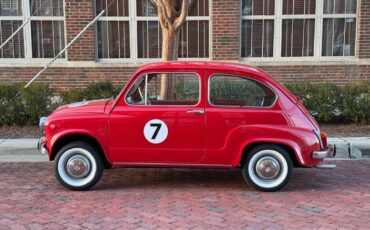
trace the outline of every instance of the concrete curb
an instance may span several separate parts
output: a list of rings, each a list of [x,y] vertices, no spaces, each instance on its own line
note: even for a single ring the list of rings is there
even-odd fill
[[[43,162],[48,161],[48,156],[42,155],[37,149],[37,145],[38,139],[0,139],[0,162]],[[328,138],[328,142],[336,145],[337,149],[337,153],[335,159],[351,159],[370,158],[370,137],[334,137],[332,138]]]

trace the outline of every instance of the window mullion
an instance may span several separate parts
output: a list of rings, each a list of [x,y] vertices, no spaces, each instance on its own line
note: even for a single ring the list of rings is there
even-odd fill
[[[314,47],[315,47],[314,52],[314,56],[317,60],[318,59],[321,57],[322,49],[322,43],[323,25],[323,0],[317,0],[316,5],[316,10],[315,28],[315,32]]]
[[[137,60],[138,55],[138,51],[137,46],[138,48],[137,41],[137,27],[136,8],[136,0],[129,0],[129,19],[130,39],[130,59],[135,60]]]
[[[280,58],[281,56],[281,47],[282,29],[282,8],[283,0],[276,0],[275,5],[275,10],[274,29],[274,52],[273,57],[276,58]]]
[[[32,20],[31,20],[23,27],[24,47],[24,55],[25,59],[30,60],[32,59],[32,36],[31,31],[32,33],[31,26]],[[23,23],[30,17],[30,1],[26,0],[23,0],[22,3]]]

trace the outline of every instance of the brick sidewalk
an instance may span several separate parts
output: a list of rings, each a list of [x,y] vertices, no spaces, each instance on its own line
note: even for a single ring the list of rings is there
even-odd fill
[[[94,229],[117,228],[165,229],[174,228],[185,229],[189,228],[204,229],[265,229],[314,228],[331,229],[341,227],[345,229],[352,229],[356,228],[369,229],[370,225],[370,161],[339,161],[335,170],[297,169],[289,185],[282,192],[267,193],[258,192],[245,184],[239,170],[144,169],[114,169],[106,171],[101,181],[92,191],[82,192],[72,192],[57,184],[52,171],[52,163],[0,163],[0,229],[18,229],[29,228],[36,229],[83,228]]]

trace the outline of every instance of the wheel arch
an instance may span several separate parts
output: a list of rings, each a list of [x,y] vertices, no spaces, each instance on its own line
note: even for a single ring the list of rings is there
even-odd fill
[[[246,143],[242,149],[240,156],[238,160],[238,165],[242,168],[244,164],[247,156],[251,151],[253,149],[257,147],[258,146],[265,144],[271,144],[279,146],[283,148],[287,151],[291,158],[294,167],[301,167],[302,165],[299,158],[299,154],[297,153],[296,146],[293,147],[292,145],[287,143],[276,141],[255,141],[257,142]]]
[[[82,141],[90,144],[96,148],[97,149],[100,156],[103,161],[105,167],[106,166],[107,167],[111,165],[107,158],[103,148],[101,144],[100,144],[98,140],[90,135],[81,133],[75,133],[71,134],[67,134],[63,136],[58,138],[53,145],[50,155],[50,159],[52,162],[55,158],[60,149],[64,146],[72,142],[78,141]]]

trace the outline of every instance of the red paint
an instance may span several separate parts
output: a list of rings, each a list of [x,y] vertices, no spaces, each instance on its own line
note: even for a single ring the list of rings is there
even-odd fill
[[[252,144],[261,143],[274,143],[286,146],[293,150],[299,164],[303,166],[313,166],[319,164],[322,160],[314,160],[311,156],[313,151],[320,150],[320,143],[313,130],[319,129],[318,124],[309,114],[299,100],[269,75],[257,68],[238,64],[210,62],[169,62],[165,63],[156,63],[143,66],[136,71],[131,80],[116,99],[92,101],[80,105],[76,104],[63,106],[54,111],[48,118],[46,124],[46,142],[50,160],[55,157],[54,146],[61,138],[74,134],[87,135],[95,139],[101,146],[109,162],[114,165],[129,166],[216,167],[237,167],[241,161],[245,148]],[[146,106],[128,105],[124,99],[135,80],[143,74],[157,72],[189,72],[198,74],[201,82],[201,89],[200,103],[194,106],[178,106],[150,105]],[[213,106],[208,102],[208,81],[210,76],[217,73],[249,77],[259,81],[274,90],[278,94],[278,99],[271,108],[248,108]],[[168,128],[168,135],[164,142],[157,144],[152,144],[145,139],[143,131],[146,123],[153,119],[159,119],[165,122]],[[188,110],[205,110],[204,114],[187,113]]]

